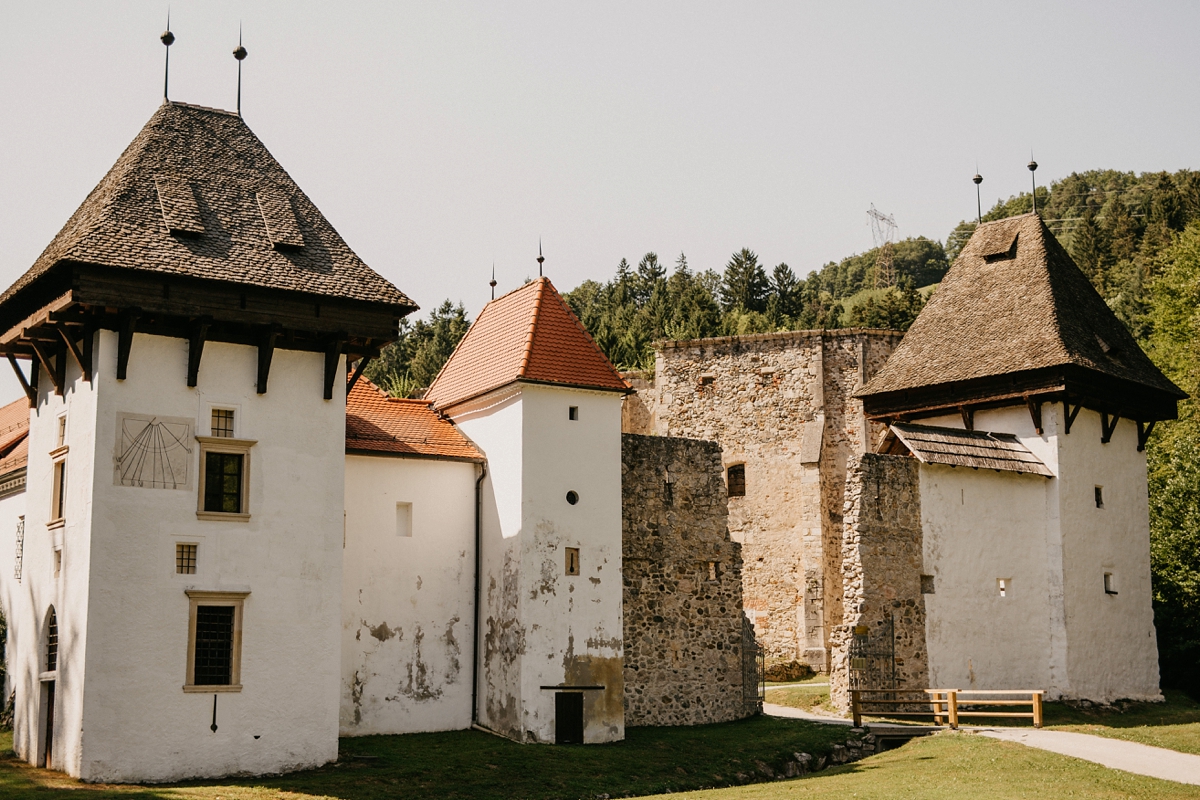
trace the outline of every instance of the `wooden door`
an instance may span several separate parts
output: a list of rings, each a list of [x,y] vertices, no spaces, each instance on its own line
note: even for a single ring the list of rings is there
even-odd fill
[[[53,769],[53,760],[52,755],[53,751],[55,700],[55,681],[48,681],[45,708],[45,736],[44,740],[43,765],[46,769]]]
[[[583,694],[579,692],[557,692],[555,696],[556,713],[555,722],[556,744],[582,744],[584,727],[583,716]]]

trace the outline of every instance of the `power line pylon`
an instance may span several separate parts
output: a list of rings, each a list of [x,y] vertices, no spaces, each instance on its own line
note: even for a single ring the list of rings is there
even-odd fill
[[[886,215],[879,211],[871,204],[868,214],[872,230],[874,245],[878,249],[876,261],[875,276],[875,288],[882,288],[889,287],[895,284],[893,240],[898,227],[893,215]]]

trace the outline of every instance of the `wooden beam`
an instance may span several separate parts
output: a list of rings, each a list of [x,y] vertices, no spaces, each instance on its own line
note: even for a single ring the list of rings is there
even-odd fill
[[[198,377],[198,372],[205,342],[208,331],[212,323],[212,318],[204,315],[194,321],[189,332],[189,350],[187,374],[187,387],[197,387]]]
[[[46,352],[46,346],[42,343],[35,341],[31,341],[30,344],[42,365],[46,370],[50,377],[55,389],[56,394],[63,396],[63,388],[62,383],[59,379],[57,370],[52,362],[52,354]]]
[[[83,341],[82,352],[85,376],[85,380],[91,382],[94,371],[94,341],[97,330],[95,318],[90,316],[85,319],[83,331]]]
[[[1043,431],[1041,409],[1041,401],[1027,395],[1025,399],[1037,435],[1042,435]]]
[[[276,343],[280,335],[280,326],[272,325],[260,335],[258,350],[257,394],[266,394],[270,368]]]
[[[1138,440],[1137,451],[1142,453],[1155,426],[1155,421],[1152,420],[1146,424],[1140,421],[1137,422],[1138,430]]]
[[[26,378],[15,357],[9,352],[7,358],[17,376],[19,382],[28,399],[30,408],[35,408],[37,403],[37,397],[36,386],[31,384]],[[31,368],[36,371],[37,367],[37,361],[31,362]]]
[[[55,326],[58,331],[69,352],[80,368],[84,380],[90,383],[92,378],[90,366],[90,362],[85,361],[84,357],[76,343],[73,337],[64,324],[59,323]]]
[[[132,343],[137,321],[141,315],[141,309],[134,307],[126,310],[122,313],[118,333],[117,380],[126,380],[127,370]]]
[[[366,366],[370,360],[370,356],[365,355],[358,360],[357,365],[347,385],[347,396],[350,393]]]
[[[1073,424],[1083,405],[1077,403],[1072,411],[1069,401],[1064,399],[1065,434],[1069,434]]]
[[[964,405],[959,407],[959,409],[965,429],[969,431],[974,431],[974,410]]]
[[[1107,444],[1111,440],[1111,436],[1115,431],[1117,424],[1121,418],[1119,414],[1110,415],[1106,412],[1102,412],[1102,431],[1101,444]]]
[[[338,336],[331,339],[325,353],[323,397],[327,400],[331,400],[333,396],[333,388],[339,372],[338,366],[345,342],[345,336]]]

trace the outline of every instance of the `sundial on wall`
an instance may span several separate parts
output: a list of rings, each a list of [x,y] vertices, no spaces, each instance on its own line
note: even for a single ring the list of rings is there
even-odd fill
[[[118,414],[115,483],[119,485],[146,488],[180,489],[188,487],[193,444],[192,419],[132,414]]]

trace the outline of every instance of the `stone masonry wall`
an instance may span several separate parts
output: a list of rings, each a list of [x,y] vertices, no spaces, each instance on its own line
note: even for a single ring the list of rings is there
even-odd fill
[[[862,454],[851,458],[847,466],[841,568],[845,617],[834,629],[832,640],[831,697],[833,705],[844,712],[849,710],[850,646],[855,633],[878,639],[890,616],[894,625],[896,689],[927,689],[928,661],[925,640],[925,606],[920,584],[923,560],[918,460],[909,457]],[[881,685],[864,688],[891,688]]]
[[[625,726],[695,725],[742,718],[757,712],[757,693],[743,689],[742,548],[729,537],[720,447],[712,442],[626,434],[622,438]]]
[[[821,671],[828,670],[827,631],[841,617],[840,542],[845,461],[851,454],[864,452],[877,430],[867,430],[860,403],[850,395],[883,364],[901,338],[895,331],[806,331],[662,343],[658,352],[653,386],[638,387],[638,402],[627,401],[627,424],[650,425],[660,435],[716,440],[723,450],[723,466],[745,464],[746,495],[729,499],[729,527],[733,539],[743,544],[745,605],[771,662],[801,660]]]

